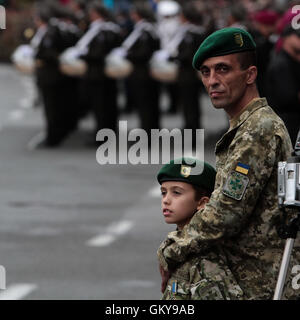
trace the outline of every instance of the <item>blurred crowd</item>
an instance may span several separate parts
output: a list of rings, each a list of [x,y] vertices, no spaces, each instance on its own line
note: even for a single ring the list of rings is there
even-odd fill
[[[48,0],[35,2],[33,26],[24,30],[24,40],[34,48],[36,64],[35,77],[38,90],[43,103],[46,126],[46,137],[40,146],[53,147],[59,146],[69,134],[76,130],[80,121],[91,113],[95,121],[94,131],[91,135],[90,145],[95,145],[96,132],[103,128],[109,128],[116,131],[120,112],[128,113],[135,112],[139,118],[139,127],[149,132],[153,128],[161,128],[161,112],[160,99],[162,92],[169,97],[168,114],[180,113],[183,120],[183,129],[205,128],[201,115],[200,95],[204,93],[199,76],[192,66],[193,55],[206,36],[217,29],[232,26],[247,29],[253,36],[257,45],[258,86],[261,96],[267,97],[269,103],[285,122],[294,143],[300,123],[300,31],[292,26],[292,21],[300,21],[293,7],[300,4],[300,1],[276,0],[214,0],[210,1],[198,0],[140,0],[136,1],[122,0]],[[77,58],[85,62],[87,69],[80,77],[62,73],[60,66],[60,56],[70,48],[75,48]],[[105,71],[108,55],[114,52],[132,65],[132,71],[125,77],[110,77]],[[168,66],[169,62],[171,71],[156,77],[151,72],[151,66]],[[120,108],[118,96],[121,91],[125,98],[125,104]]]

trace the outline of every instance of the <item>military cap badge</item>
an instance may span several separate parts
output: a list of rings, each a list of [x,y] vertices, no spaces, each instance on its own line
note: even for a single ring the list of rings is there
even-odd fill
[[[181,167],[181,175],[186,178],[187,178],[189,177],[191,173],[191,169],[193,169],[189,166],[183,165]]]
[[[234,34],[235,42],[235,43],[241,47],[242,47],[244,43],[243,38],[241,33],[236,33]]]

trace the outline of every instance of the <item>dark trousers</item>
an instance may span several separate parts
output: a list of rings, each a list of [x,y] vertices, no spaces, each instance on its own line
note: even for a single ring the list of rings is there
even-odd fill
[[[55,146],[60,144],[66,136],[69,131],[65,122],[65,112],[62,99],[63,93],[62,87],[60,86],[48,85],[50,86],[46,86],[40,87],[43,100],[44,108],[44,113],[46,124],[46,139],[45,143],[49,146]]]
[[[176,113],[178,109],[178,89],[176,81],[175,83],[168,83],[164,84],[164,87],[169,97],[170,103],[169,110],[167,110],[171,113]]]
[[[66,138],[68,134],[76,129],[78,120],[77,93],[77,84],[76,79],[66,77],[56,85],[56,84],[43,85],[39,87],[43,101],[44,107],[44,113],[46,124],[46,145],[51,146],[57,146]]]
[[[184,129],[191,129],[195,130],[200,128],[200,119],[201,115],[199,97],[200,90],[198,82],[183,82],[185,83],[180,82],[178,85],[179,98],[179,102],[181,106],[183,111],[184,123]]]
[[[283,120],[287,128],[291,139],[292,145],[294,148],[297,137],[297,134],[300,128],[300,114],[299,112],[287,113],[278,112],[279,117]]]
[[[78,122],[79,118],[79,92],[78,94],[79,81],[77,78],[67,77],[66,76],[62,84],[63,88],[63,92],[62,101],[63,107],[62,114],[65,119],[66,126],[69,131],[70,132],[74,131],[77,127]]]
[[[160,129],[159,118],[159,83],[151,78],[129,78],[129,84],[132,90],[134,90],[133,93],[134,104],[137,110],[139,117],[140,123],[140,127],[146,131],[150,138],[151,129]]]
[[[117,84],[115,80],[111,79],[106,79],[102,81],[84,81],[83,85],[86,96],[85,102],[87,105],[83,108],[86,110],[91,110],[94,116],[96,125],[95,130],[97,132],[102,129],[107,128],[116,131],[117,127],[118,110],[117,105]]]

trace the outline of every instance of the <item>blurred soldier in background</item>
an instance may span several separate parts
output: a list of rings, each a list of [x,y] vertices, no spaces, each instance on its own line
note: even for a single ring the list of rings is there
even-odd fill
[[[117,24],[120,26],[123,40],[124,39],[126,39],[133,30],[134,24],[130,17],[129,6],[129,5],[126,1],[121,1],[116,3],[117,6],[118,4],[118,10],[116,16]],[[133,94],[132,90],[128,84],[128,80],[129,79],[125,78],[119,81],[119,90],[123,90],[125,97],[125,101],[124,105],[122,109],[122,112],[129,114],[130,113],[135,109],[134,104]]]
[[[202,14],[198,7],[196,7],[194,2],[189,2],[183,6],[181,14],[181,27],[174,41],[177,41],[178,45],[176,52],[171,58],[175,60],[179,63],[178,80],[178,90],[179,102],[183,111],[184,125],[184,129],[191,129],[195,130],[201,128],[200,120],[201,116],[199,98],[200,90],[202,86],[200,79],[197,75],[197,73],[193,68],[191,63],[195,52],[205,37],[205,29],[201,26],[202,20]]]
[[[40,146],[53,147],[60,145],[70,132],[75,129],[77,118],[76,106],[74,96],[74,84],[72,80],[60,73],[58,58],[61,53],[76,40],[76,28],[72,28],[69,24],[58,19],[63,17],[69,19],[64,11],[61,11],[59,7],[44,4],[38,6],[35,20],[38,30],[31,43],[36,52],[36,70],[37,84],[42,95],[44,107],[46,123],[46,139],[40,143]]]
[[[135,24],[134,30],[125,41],[122,46],[126,49],[126,58],[133,63],[134,69],[128,80],[133,95],[134,103],[138,113],[140,121],[140,127],[145,130],[149,135],[152,129],[160,128],[159,121],[159,83],[150,76],[149,69],[149,61],[152,56],[153,52],[160,48],[160,42],[154,24],[155,19],[154,14],[150,6],[146,3],[138,3],[133,6],[131,13],[131,17]]]
[[[85,102],[87,106],[94,114],[96,123],[96,132],[103,128],[116,129],[118,113],[117,112],[117,81],[106,76],[104,70],[106,55],[114,48],[121,44],[120,28],[113,22],[112,14],[102,5],[95,1],[88,6],[88,12],[91,23],[88,30],[75,46],[79,49],[80,58],[87,62],[88,68],[82,82],[85,94]],[[95,144],[95,135],[93,135],[92,144]]]
[[[168,50],[168,46],[172,41],[179,31],[180,27],[180,16],[179,16],[181,8],[179,4],[175,1],[169,0],[160,1],[157,6],[157,18],[158,20],[157,25],[158,33],[160,37],[161,41],[161,50]],[[176,82],[170,83],[163,84],[163,88],[168,95],[170,100],[169,106],[168,113],[176,113],[178,105],[177,92],[177,87]]]
[[[247,21],[247,17],[248,15],[247,11],[242,3],[233,3],[229,10],[228,23],[228,27],[233,27],[240,28],[246,30],[248,29]]]
[[[83,31],[81,32],[86,32],[87,29],[89,24],[89,20],[87,15],[86,12],[86,1],[84,0],[71,0],[68,5],[70,9],[74,12],[75,17],[77,26]]]
[[[290,135],[293,144],[295,143],[300,125],[300,46],[300,30],[293,29],[292,26],[288,25],[282,35],[282,46],[280,51],[273,56],[268,69],[267,78],[267,97],[274,109],[283,120],[285,123]]]
[[[64,112],[64,117],[68,120],[66,124],[68,126],[69,132],[73,132],[77,127],[79,116],[79,94],[78,90],[79,84],[79,78],[69,76],[64,74],[63,78],[64,94],[63,98],[64,107],[62,111],[62,115]],[[61,36],[64,50],[71,47],[75,45],[82,35],[82,30],[74,23],[78,22],[72,11],[65,7],[63,10],[64,13],[58,24],[59,26]]]
[[[279,15],[273,10],[261,10],[256,12],[253,16],[252,26],[250,32],[254,38],[257,46],[257,65],[258,71],[257,84],[260,95],[264,97],[266,94],[266,76],[267,68],[271,58],[271,54],[275,46],[276,42],[278,38],[275,34],[276,32],[276,22],[278,21]]]

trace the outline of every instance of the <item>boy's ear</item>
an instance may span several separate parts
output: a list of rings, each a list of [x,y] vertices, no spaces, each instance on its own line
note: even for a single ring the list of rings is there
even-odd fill
[[[205,196],[204,197],[200,197],[202,198],[198,201],[197,209],[198,211],[204,207],[206,203],[210,202],[209,201],[209,197]]]

